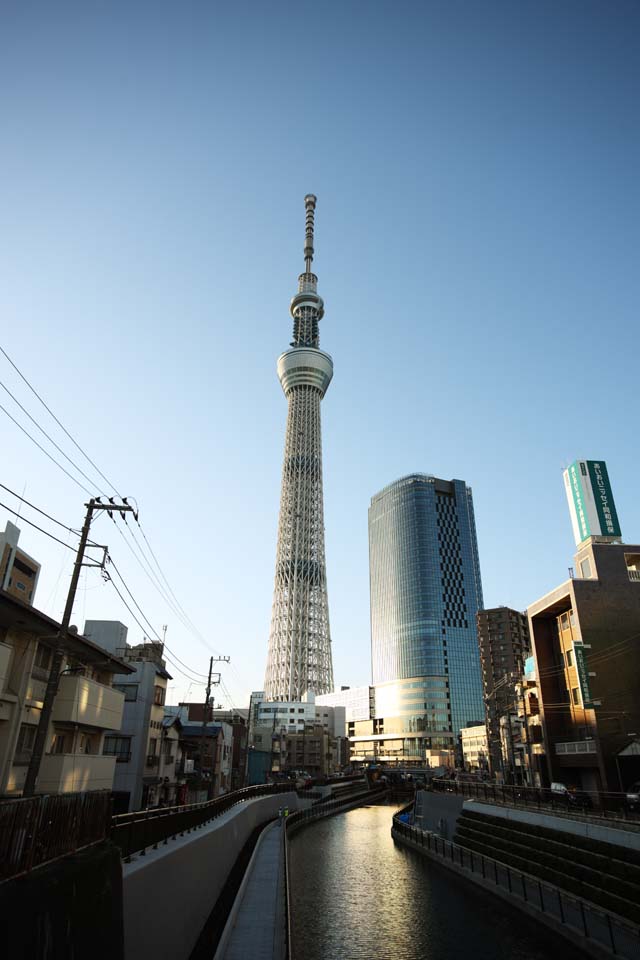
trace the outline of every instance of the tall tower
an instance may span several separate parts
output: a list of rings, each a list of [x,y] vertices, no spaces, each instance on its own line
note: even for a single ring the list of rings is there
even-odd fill
[[[299,291],[291,300],[290,311],[293,321],[293,340],[289,349],[279,357],[277,364],[278,377],[288,403],[271,627],[265,682],[265,694],[268,700],[298,701],[308,692],[323,694],[333,691],[333,675],[326,580],[324,534],[320,405],[333,375],[332,357],[319,349],[319,322],[324,312],[323,299],[317,294],[317,276],[310,271],[314,252],[314,218],[316,197],[308,194],[305,198],[305,271],[299,276]]]

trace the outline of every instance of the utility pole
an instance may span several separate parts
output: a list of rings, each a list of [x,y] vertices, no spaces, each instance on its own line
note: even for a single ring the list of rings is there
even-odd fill
[[[220,685],[221,679],[221,673],[215,673],[216,680],[212,679],[213,675],[213,662],[219,662],[230,663],[230,657],[224,657],[220,656],[215,658],[212,656],[210,659],[203,714],[203,721],[201,738],[200,761],[200,775],[201,789],[203,788],[204,780],[204,763],[207,725],[210,715],[210,703],[211,685]],[[207,790],[207,799],[211,799],[211,789],[214,773],[215,759],[212,754],[212,761],[211,780]]]
[[[23,797],[30,797],[34,795],[54,704],[58,689],[62,662],[66,651],[68,631],[81,570],[84,563],[84,555],[88,539],[93,513],[98,510],[106,510],[110,512],[132,512],[137,520],[137,512],[125,501],[121,504],[116,504],[111,497],[108,503],[103,503],[93,497],[85,506],[87,510],[83,526],[62,621],[56,639],[56,644],[33,749],[23,788]]]

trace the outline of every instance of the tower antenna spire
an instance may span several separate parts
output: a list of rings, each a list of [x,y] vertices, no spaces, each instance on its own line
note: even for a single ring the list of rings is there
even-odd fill
[[[311,268],[314,252],[314,222],[315,208],[317,200],[316,196],[312,194],[307,194],[304,199],[305,205],[305,243],[304,247],[305,269],[306,273],[311,273]]]

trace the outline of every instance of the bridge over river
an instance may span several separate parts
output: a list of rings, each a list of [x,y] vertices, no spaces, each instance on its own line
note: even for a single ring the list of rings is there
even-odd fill
[[[390,834],[392,817],[399,806],[381,803],[316,821],[293,835],[290,842],[290,887],[292,922],[292,957],[307,960],[546,960],[561,951],[563,960],[579,960],[585,954],[511,906],[404,847],[395,844]]]

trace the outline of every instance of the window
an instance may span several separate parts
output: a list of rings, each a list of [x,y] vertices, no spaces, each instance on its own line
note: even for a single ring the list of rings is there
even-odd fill
[[[132,702],[137,700],[138,684],[113,684],[113,689],[123,693],[124,695],[125,702]]]
[[[16,581],[16,585],[15,583],[16,588],[23,592],[27,591],[25,586],[22,582],[18,581]]]
[[[580,704],[580,691],[578,687],[574,688],[572,688],[572,696],[573,702],[576,706]]]
[[[36,652],[34,663],[34,672],[38,671],[47,673],[50,668],[52,654],[51,649],[39,642]]]
[[[585,579],[591,579],[591,569],[590,558],[587,557],[580,562],[580,569],[581,577]]]
[[[116,762],[128,762],[131,755],[131,737],[122,737],[111,735],[107,735],[104,740],[103,755],[112,756],[116,756]]]
[[[156,685],[154,688],[154,705],[164,705],[165,701],[166,691],[162,686]]]
[[[55,734],[53,740],[51,748],[51,754],[62,754],[65,752],[66,740],[64,734]]]
[[[570,650],[566,651],[566,662],[568,667],[574,666],[573,665],[573,659],[572,652],[573,651]]]
[[[28,763],[31,756],[36,735],[37,726],[23,723],[20,728],[14,760],[14,763]]]

